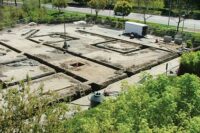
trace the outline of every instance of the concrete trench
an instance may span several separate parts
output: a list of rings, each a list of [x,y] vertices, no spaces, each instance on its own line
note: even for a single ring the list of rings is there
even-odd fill
[[[112,40],[106,41],[98,43],[92,44],[91,45],[96,47],[99,48],[103,49],[108,50],[119,53],[124,55],[127,54],[141,50],[146,48],[150,48],[149,47],[142,45],[141,44],[141,48],[137,49],[135,49],[123,52],[119,50],[113,49],[115,48],[109,48],[102,46],[97,45],[100,44],[105,44],[110,42],[121,41],[123,40],[118,39],[114,39]],[[125,42],[124,40],[123,42]]]
[[[34,80],[42,78],[50,75],[55,74],[55,72],[47,72],[49,73],[41,74],[37,76],[30,77],[30,79],[26,79],[19,81],[14,82],[10,83],[4,83],[3,81],[3,89],[7,88],[8,87],[9,87],[20,84],[22,81],[24,82],[28,82],[30,80]]]
[[[124,73],[126,73],[126,76],[121,76],[124,78],[119,78],[112,80],[106,82],[101,85],[94,83],[89,84],[94,87],[92,87],[93,89],[91,90],[98,90],[102,89],[111,84],[115,82],[123,79],[127,77],[130,77],[140,72],[151,68],[155,66],[168,61],[177,57],[178,57],[178,55],[173,53],[173,56],[171,56],[168,58],[161,60],[163,61],[158,61],[154,63],[151,63],[145,66],[140,68],[133,71],[131,71],[125,70]],[[137,44],[136,42],[136,45],[141,45],[142,47],[141,49],[137,49],[132,51],[125,52],[121,52],[111,49],[113,50],[104,47],[98,46],[96,45],[100,44],[112,42],[116,41],[120,41],[130,43],[134,43],[132,42],[115,38],[101,35],[88,32],[86,31],[78,30],[76,31],[81,32],[89,34],[93,34],[97,36],[100,36],[106,38],[111,38],[106,41],[100,42],[94,44],[90,44],[90,45],[101,48],[102,49],[110,50],[116,52],[123,54],[127,54],[132,52],[141,50],[149,47],[141,44]],[[123,68],[120,68],[113,65],[109,63],[101,62],[97,60],[89,58],[68,50],[67,52],[65,49],[55,46],[49,45],[52,43],[45,42],[41,44],[43,45],[57,49],[72,55],[75,56],[85,59],[104,66],[107,67],[117,70],[123,70]],[[30,38],[27,39],[38,44],[41,42],[34,40]],[[160,49],[159,50],[170,52],[168,50]],[[171,51],[170,51],[171,53],[173,52]],[[159,48],[154,48],[157,49]]]
[[[5,43],[1,41],[0,40],[0,45],[2,45],[18,53],[19,53],[23,52],[13,47],[8,45]]]
[[[85,79],[84,78],[74,74],[66,70],[61,68],[46,61],[42,59],[27,53],[24,53],[24,55],[25,55],[29,58],[37,61],[41,63],[42,64],[44,64],[51,68],[53,68],[56,72],[60,72],[64,73],[69,76],[73,77],[75,79],[79,80],[81,82],[85,82],[89,80]]]
[[[82,30],[78,30],[76,31],[89,34],[93,34],[94,35],[103,37],[108,38],[120,40],[128,43],[133,43],[133,42],[123,39],[119,39],[115,37],[110,37],[99,34],[86,31]],[[150,46],[156,49],[168,52],[172,53],[175,52],[167,49],[164,49],[156,47]],[[136,43],[136,44],[145,46],[149,47],[149,46],[142,44]]]
[[[1,63],[0,64],[0,65],[4,65],[12,63],[14,63],[22,61],[27,60],[27,57],[23,57],[23,58],[11,60],[12,61],[8,61]]]
[[[116,70],[123,70],[124,74],[113,78],[101,84],[94,83],[90,83],[89,86],[91,86],[91,89],[86,90],[83,95],[79,92],[77,92],[68,98],[60,98],[59,100],[60,102],[65,101],[69,101],[78,99],[85,95],[86,95],[94,91],[97,91],[102,89],[113,83],[134,75],[142,71],[146,70],[163,63],[180,56],[180,55],[173,53],[173,55],[169,57],[162,60],[159,60],[156,62],[149,64],[138,69],[133,71],[125,70],[122,68],[109,63],[102,62],[94,59],[89,58],[77,53],[70,51],[66,51],[65,49],[58,47],[50,45],[51,44],[56,42],[44,42],[42,43],[31,38],[46,36],[48,35],[44,35],[34,36],[40,30],[31,30],[33,31],[28,31],[24,36],[29,35],[25,38],[35,43],[43,45],[54,48],[72,55],[98,64]],[[66,70],[61,68],[46,61],[42,59],[28,53],[24,53],[24,55],[30,59],[36,60],[37,61],[49,67],[54,69],[57,73],[60,72],[65,74],[81,82],[82,83],[86,83],[88,80],[84,78]],[[120,41],[131,43],[134,43],[124,40],[115,38],[92,33],[86,31],[78,30],[78,32],[82,32],[90,34],[94,34],[94,35],[112,39],[106,41],[93,44],[91,44],[92,46],[99,47],[99,48],[109,50],[123,54],[125,54],[130,53],[134,51],[120,52],[116,50],[105,48],[106,47],[96,46],[99,44],[105,43],[109,42]],[[0,41],[0,45],[2,45],[18,53],[21,53],[22,51],[6,44],[6,43]],[[44,74],[37,76],[31,78],[31,80],[35,80],[47,76],[54,74],[56,73],[51,72],[50,73]],[[16,82],[14,83],[8,84],[4,84],[5,87],[12,86],[20,83],[21,82]],[[7,62],[4,64],[8,64],[11,63],[26,60],[24,59],[20,59],[11,62]],[[77,38],[69,36],[65,36],[71,38],[73,39],[71,40],[77,39],[79,38]],[[142,45],[143,44],[138,44],[143,46],[144,46],[145,49],[147,46]],[[170,52],[172,52],[167,50],[159,49],[165,51]],[[50,35],[54,35],[56,34],[48,34]],[[23,81],[27,82],[27,79]],[[62,34],[58,34],[56,35],[61,35]],[[56,41],[59,42],[63,42],[61,41]]]

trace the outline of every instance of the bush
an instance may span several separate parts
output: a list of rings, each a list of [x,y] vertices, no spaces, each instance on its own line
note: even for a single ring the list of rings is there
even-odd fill
[[[198,75],[199,77],[200,75],[200,68],[199,70],[200,66],[200,51],[196,52],[192,52],[183,54],[181,58],[181,62],[179,72],[180,76],[181,75],[185,73],[189,73]]]
[[[145,133],[154,132],[188,132],[193,131],[200,132],[199,126],[200,114],[200,108],[199,104],[200,97],[199,93],[200,89],[200,80],[197,76],[188,74],[178,77],[169,77],[162,75],[157,77],[156,79],[148,75],[146,79],[141,85],[137,86],[130,86],[122,85],[124,89],[126,89],[129,91],[124,92],[116,99],[111,99],[106,101],[101,105],[93,109],[91,109],[75,116],[75,117],[65,122],[66,129],[71,133],[84,132],[84,133],[93,132],[99,133],[100,132],[124,133],[135,132],[141,132]]]
[[[192,12],[192,18],[195,19],[199,20],[200,18],[200,11],[199,10],[197,11]]]
[[[66,118],[62,117],[65,115],[68,109],[67,105],[64,103],[52,103],[57,97],[51,92],[49,92],[45,97],[42,87],[37,90],[34,90],[34,94],[30,89],[29,86],[24,84],[23,82],[19,85],[23,88],[20,90],[16,88],[10,88],[6,90],[2,90],[2,86],[0,83],[0,93],[1,95],[0,100],[1,98],[0,107],[0,132],[6,132],[4,133],[13,132],[19,132],[23,133],[34,132],[64,132],[63,129],[64,131],[62,120]],[[52,102],[51,106],[50,105]]]
[[[192,44],[192,40],[187,40],[186,43],[186,47],[188,48],[192,48],[193,47]]]

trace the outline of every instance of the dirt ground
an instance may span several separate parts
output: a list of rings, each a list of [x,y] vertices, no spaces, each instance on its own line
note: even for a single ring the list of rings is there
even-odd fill
[[[126,71],[133,72],[134,71],[152,64],[161,62],[169,58],[173,58],[174,54],[172,51],[176,51],[179,46],[162,44],[162,38],[149,35],[147,37],[140,39],[131,39],[128,37],[122,35],[123,31],[111,29],[107,29],[97,25],[89,26],[83,26],[72,24],[66,24],[66,34],[64,34],[63,24],[56,25],[34,25],[36,26],[21,25],[11,29],[11,33],[6,30],[1,32],[0,39],[0,81],[6,83],[13,83],[25,79],[27,76],[34,77],[31,85],[34,90],[42,84],[44,85],[44,91],[46,92],[50,90],[55,91],[60,91],[60,94],[64,92],[74,94],[77,92],[77,85],[87,85],[87,89],[94,87],[92,84],[103,86],[113,83],[127,77],[129,73]],[[159,39],[159,43],[155,43],[155,39]],[[2,46],[1,42],[5,44],[7,46]],[[65,40],[67,45],[64,45]]]

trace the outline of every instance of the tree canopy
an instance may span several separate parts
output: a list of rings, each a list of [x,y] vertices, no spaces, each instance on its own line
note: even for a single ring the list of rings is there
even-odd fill
[[[162,0],[133,0],[132,3],[133,1],[133,5],[137,5],[139,7],[143,7],[139,9],[143,10],[142,11],[144,20],[144,23],[146,23],[147,19],[152,16],[148,16],[145,14],[147,14],[150,8],[163,8],[164,6],[164,1]]]
[[[5,132],[16,132],[20,133],[21,132],[25,133],[32,132],[63,132],[64,128],[60,128],[58,127],[63,127],[62,124],[62,119],[64,119],[65,112],[69,110],[68,109],[67,105],[62,103],[52,103],[52,101],[55,101],[57,95],[53,93],[49,92],[48,95],[43,96],[43,91],[42,86],[33,92],[30,91],[29,85],[25,85],[24,83],[21,83],[21,88],[20,90],[16,88],[11,88],[4,90],[3,91],[0,84],[0,132],[4,133]],[[51,102],[51,107],[50,105]]]
[[[89,0],[73,0],[76,2],[82,5],[86,5]]]
[[[132,7],[130,2],[124,1],[118,1],[115,5],[114,9],[115,13],[118,12],[122,13],[122,15],[123,17],[129,15],[131,13]]]
[[[200,124],[200,80],[197,76],[188,74],[178,77],[168,77],[163,75],[159,76],[155,79],[150,76],[148,76],[142,85],[134,86],[126,86],[122,88],[128,88],[128,93],[127,91],[121,94],[116,100],[112,99],[108,100],[101,105],[95,108],[77,115],[73,118],[65,123],[66,129],[70,132],[74,133],[79,132],[87,133],[92,132],[117,132],[121,133],[134,132],[142,132],[146,133],[153,132],[200,132],[199,124]]]
[[[68,0],[52,0],[52,4],[53,6],[58,8],[59,12],[60,12],[60,8],[63,8],[67,7],[68,4]]]
[[[95,9],[96,17],[97,17],[100,10],[104,9],[107,5],[107,0],[90,0],[88,3],[88,4],[91,8]]]
[[[189,73],[191,74],[195,74],[199,76],[200,76],[200,51],[196,52],[192,52],[183,54],[181,58],[181,62],[179,72],[179,74]]]

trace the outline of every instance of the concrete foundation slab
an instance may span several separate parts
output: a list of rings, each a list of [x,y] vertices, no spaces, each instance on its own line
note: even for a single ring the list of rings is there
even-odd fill
[[[55,72],[53,69],[48,67],[44,65],[39,63],[39,62],[29,59],[26,60],[12,63],[11,63],[4,65],[0,65],[0,81],[8,85],[12,85],[17,83],[18,82],[22,80],[26,80],[28,76],[31,79],[36,79],[43,76],[51,74]]]
[[[22,54],[16,52],[4,46],[0,45],[0,64],[6,64],[10,62],[13,62],[17,60],[23,60],[27,58]]]
[[[39,88],[42,88],[42,92],[44,95],[49,93],[50,92],[55,92],[61,98],[78,97],[82,93],[89,91],[91,91],[91,87],[84,84],[62,73],[57,73],[52,75],[51,75],[38,79],[31,81],[27,84],[26,82],[25,85],[25,86],[29,86],[31,94],[32,93],[37,94],[41,93],[41,89]],[[9,88],[17,88],[21,89],[21,87],[20,85],[16,85]]]

